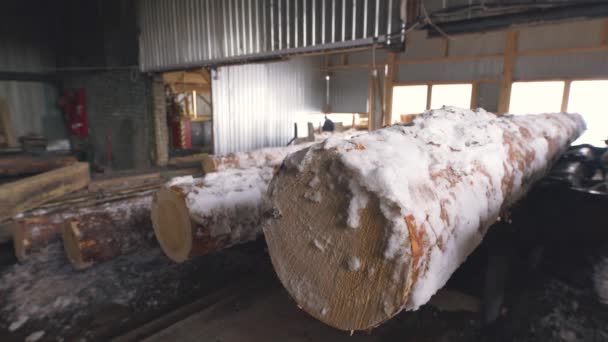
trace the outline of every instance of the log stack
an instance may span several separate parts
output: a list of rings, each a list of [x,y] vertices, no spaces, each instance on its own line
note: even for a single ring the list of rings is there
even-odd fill
[[[426,303],[481,241],[489,227],[542,176],[551,165],[584,130],[584,123],[580,115],[556,114],[498,117],[482,110],[472,111],[448,107],[422,114],[410,125],[395,125],[345,141],[326,141],[289,156],[270,184],[268,193],[276,215],[264,229],[270,255],[279,279],[301,308],[324,323],[343,330],[363,330],[377,326],[404,309],[415,310]]]

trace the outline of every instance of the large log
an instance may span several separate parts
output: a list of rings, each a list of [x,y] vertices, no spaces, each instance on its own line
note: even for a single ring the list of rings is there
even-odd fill
[[[267,209],[264,197],[274,169],[266,167],[240,170],[234,169],[209,174],[201,179],[186,177],[177,178],[168,183],[155,194],[151,213],[154,230],[157,239],[166,255],[175,262],[182,262],[192,257],[209,253],[241,243],[253,240],[261,234],[261,221]]]
[[[64,222],[71,219],[77,222],[87,221],[92,222],[103,221],[109,217],[112,222],[104,227],[107,232],[99,235],[107,242],[111,239],[117,246],[130,245],[131,235],[143,236],[142,231],[146,231],[151,237],[152,231],[150,219],[150,205],[154,189],[132,194],[127,198],[99,203],[84,207],[61,207],[50,210],[37,210],[30,213],[26,216],[9,223],[13,232],[13,243],[16,257],[20,261],[24,261],[32,254],[39,251],[50,243],[61,239]],[[77,268],[84,268],[93,264],[85,262],[88,258],[80,258],[75,257],[70,259]],[[71,255],[76,255],[73,248],[66,246],[66,251],[69,247]],[[85,227],[81,231],[88,232],[89,228]],[[119,238],[111,238],[116,235]],[[111,256],[120,255],[115,253]]]
[[[230,169],[245,169],[255,167],[274,167],[280,165],[286,156],[295,152],[299,151],[312,145],[314,142],[306,142],[300,144],[278,147],[264,148],[247,152],[238,152],[225,155],[207,155],[201,156],[201,160],[202,168],[205,174]],[[342,139],[347,139],[367,132],[352,130],[342,131],[344,132],[324,132],[315,136],[312,140],[322,141],[331,137]]]
[[[584,123],[580,115],[556,114],[499,117],[481,110],[475,112],[448,107],[428,112],[415,119],[412,125],[396,125],[345,141],[327,141],[289,156],[269,186],[269,195],[276,215],[264,230],[272,262],[281,282],[302,309],[327,324],[342,330],[360,330],[375,327],[404,309],[414,310],[428,302],[431,296],[444,285],[454,271],[479,244],[489,227],[540,178],[555,160],[584,129]]]
[[[149,245],[154,236],[150,219],[150,207],[153,196],[145,196],[113,203],[89,213],[80,213],[65,220],[62,226],[62,236],[64,249],[69,260],[76,269],[84,269],[98,263],[106,261],[121,255],[127,254]]]
[[[46,202],[85,187],[90,181],[89,167],[88,163],[76,163],[71,165],[9,183],[0,186],[0,221],[10,218],[27,210],[32,209]]]
[[[22,155],[15,155],[17,156],[4,157],[0,157],[0,176],[18,176],[35,174],[48,171],[73,164],[77,162],[76,158],[72,156],[44,156]]]

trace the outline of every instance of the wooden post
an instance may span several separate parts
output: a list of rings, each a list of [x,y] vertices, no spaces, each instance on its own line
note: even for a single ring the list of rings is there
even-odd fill
[[[370,72],[368,88],[368,131],[370,131],[374,130],[375,105],[374,100],[375,96],[374,91],[374,84],[375,80],[374,79],[373,72],[374,71]]]
[[[478,107],[479,87],[479,83],[477,82],[473,82],[472,85],[471,97],[470,106],[471,109],[474,109]]]
[[[568,108],[569,98],[570,94],[571,80],[566,80],[564,86],[562,98],[561,108],[561,112],[567,112]]]
[[[394,79],[396,74],[396,70],[398,67],[395,62],[396,60],[396,53],[392,52],[388,52],[387,68],[387,72],[385,80],[384,101],[385,110],[384,125],[390,125],[393,123],[392,116],[392,109],[393,91]]]
[[[506,33],[506,38],[504,55],[502,76],[500,88],[500,94],[498,106],[498,114],[501,115],[508,112],[509,108],[512,80],[513,82],[513,67],[517,52],[518,36],[518,31],[511,30]]]
[[[603,23],[601,41],[601,45],[604,46],[608,46],[608,19],[604,19]]]
[[[32,209],[46,202],[85,187],[90,183],[89,163],[76,163],[71,165],[26,178],[0,186],[0,221],[10,218],[27,210]]]
[[[427,91],[426,106],[426,110],[432,109],[431,108],[431,103],[432,93],[432,89],[433,85],[429,83],[427,86]]]

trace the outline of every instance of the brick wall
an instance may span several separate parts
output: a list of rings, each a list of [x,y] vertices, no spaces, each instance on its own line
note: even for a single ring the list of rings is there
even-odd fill
[[[85,88],[85,94],[89,125],[90,141],[93,147],[95,161],[97,165],[115,170],[136,169],[143,169],[151,166],[153,134],[153,78],[135,71],[126,70],[70,75],[64,79],[64,86],[68,89]],[[112,153],[108,159],[108,151]]]

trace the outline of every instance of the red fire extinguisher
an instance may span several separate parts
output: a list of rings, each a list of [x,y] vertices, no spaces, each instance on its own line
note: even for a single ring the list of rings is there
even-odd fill
[[[85,93],[83,88],[80,88],[72,92],[66,90],[61,98],[60,97],[59,103],[63,110],[67,128],[69,134],[75,136],[84,137],[88,137],[88,124],[86,112],[86,106]]]

